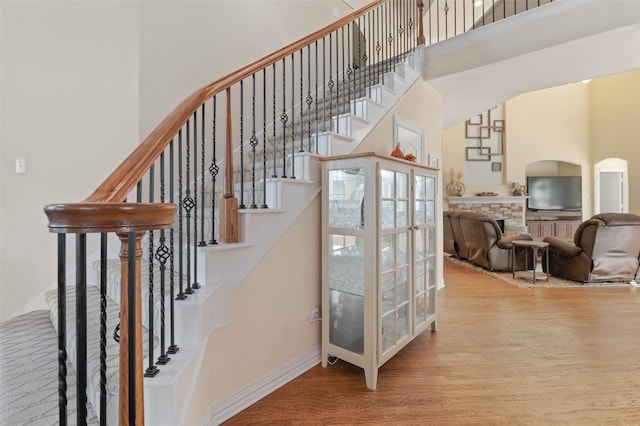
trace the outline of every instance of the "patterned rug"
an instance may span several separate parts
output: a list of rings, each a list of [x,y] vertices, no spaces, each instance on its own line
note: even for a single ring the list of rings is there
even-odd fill
[[[623,286],[627,287],[632,286],[636,287],[639,285],[634,282],[611,282],[585,283],[568,280],[552,276],[549,276],[548,281],[544,280],[546,274],[542,271],[540,261],[536,273],[536,283],[532,283],[532,272],[517,271],[514,279],[511,272],[504,272],[490,271],[469,262],[445,254],[444,259],[448,261],[496,278],[509,284],[522,288],[568,288],[572,287],[576,288],[614,286],[618,287]]]

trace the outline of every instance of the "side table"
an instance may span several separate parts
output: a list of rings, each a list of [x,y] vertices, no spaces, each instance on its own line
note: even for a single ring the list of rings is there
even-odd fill
[[[525,271],[528,271],[528,252],[531,251],[533,263],[532,278],[534,285],[536,282],[536,274],[538,253],[540,249],[546,260],[545,276],[544,280],[548,282],[549,276],[549,267],[548,244],[547,242],[524,240],[514,240],[512,243],[511,256],[512,254],[512,277],[516,279],[516,263],[515,261],[516,257],[515,253],[517,248],[522,248],[525,253]],[[519,277],[522,278],[527,278],[523,277]]]

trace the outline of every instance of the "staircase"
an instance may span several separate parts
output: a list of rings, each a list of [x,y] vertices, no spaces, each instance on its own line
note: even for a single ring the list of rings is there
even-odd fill
[[[233,244],[221,244],[204,246],[190,252],[200,266],[195,280],[203,286],[186,300],[176,302],[175,334],[180,336],[179,352],[169,355],[172,361],[161,366],[159,375],[144,379],[145,419],[148,425],[172,425],[185,424],[189,400],[199,374],[209,335],[231,323],[231,293],[318,195],[321,189],[321,167],[318,156],[348,154],[356,149],[422,75],[422,49],[418,48],[415,52],[398,59],[390,72],[384,74],[381,82],[356,83],[366,89],[340,110],[341,99],[335,99],[332,107],[339,113],[326,119],[328,131],[319,128],[302,143],[317,146],[317,154],[301,153],[277,158],[275,173],[270,163],[267,175],[277,175],[285,161],[285,170],[296,169],[296,179],[278,177],[266,179],[266,194],[257,193],[260,201],[264,195],[268,209],[240,209],[240,242]],[[30,336],[21,329],[27,324],[37,325],[48,355],[44,357],[37,353],[30,363],[35,371],[47,371],[54,382],[40,397],[48,413],[30,414],[29,423],[38,417],[45,425],[57,418],[57,376],[54,372],[58,299],[57,290],[46,294],[50,312],[36,312],[1,326],[0,331],[2,338],[16,342],[16,329],[24,336]],[[106,372],[106,403],[108,424],[116,424],[118,419],[119,345],[111,336],[118,323],[120,296],[120,263],[115,250],[117,238],[109,242],[111,258],[107,263],[106,305],[107,309]],[[99,274],[100,262],[95,260],[88,282],[87,301],[90,308],[87,320],[88,338],[87,389],[89,424],[98,424],[95,407],[100,407],[100,312],[90,307],[100,306]],[[265,378],[257,390],[250,387],[221,402],[216,407],[211,419],[212,424],[223,421],[282,385],[282,377]],[[72,384],[75,365],[75,296],[70,286],[67,295],[67,383]],[[147,282],[150,274],[154,274],[154,329],[153,350],[159,355],[161,300],[158,265],[150,267],[143,254],[142,283]],[[19,424],[25,418],[15,411],[15,406],[37,390],[25,388],[24,398],[14,394],[11,398],[3,391],[0,424]],[[142,289],[143,347],[148,348],[149,308],[149,293]],[[150,244],[159,245],[160,232],[143,240],[143,253],[147,253]],[[211,186],[206,186],[208,200],[220,198],[223,187],[217,186],[211,197]],[[319,354],[304,361],[301,372],[319,362]],[[236,183],[242,173],[248,181],[251,171],[245,163],[245,170],[235,169]],[[71,408],[68,422],[75,424],[75,413]],[[164,286],[164,297],[171,298],[168,286]],[[295,127],[288,133],[301,138]],[[237,195],[251,201],[251,193]],[[205,209],[207,218],[212,207],[209,202]],[[169,330],[165,330],[165,340],[170,341]],[[216,227],[217,223],[207,222],[206,227]],[[72,401],[73,385],[67,398]],[[306,114],[316,114],[315,110],[309,109]],[[147,357],[142,364],[147,368]]]

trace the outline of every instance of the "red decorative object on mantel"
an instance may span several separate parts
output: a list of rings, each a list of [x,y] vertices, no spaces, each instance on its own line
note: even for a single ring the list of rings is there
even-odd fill
[[[407,153],[404,157],[404,159],[409,161],[416,162],[416,157],[415,155],[411,153]]]
[[[392,151],[390,155],[393,157],[400,158],[404,159],[405,157],[398,143],[395,148]]]

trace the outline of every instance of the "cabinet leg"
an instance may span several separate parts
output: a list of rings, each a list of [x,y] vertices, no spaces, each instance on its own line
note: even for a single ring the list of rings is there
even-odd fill
[[[378,371],[377,367],[372,369],[365,369],[365,373],[366,387],[371,390],[375,390],[377,386],[377,379]]]
[[[431,330],[432,332],[436,332],[437,330],[437,322],[435,321],[434,320],[431,324]]]

